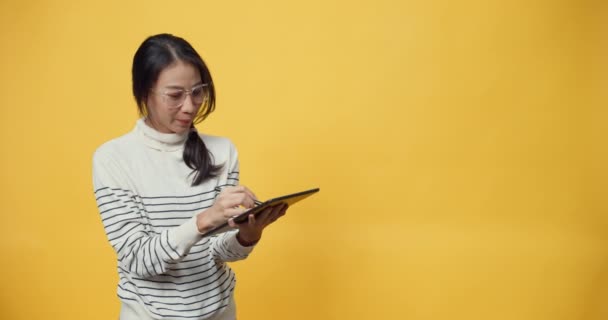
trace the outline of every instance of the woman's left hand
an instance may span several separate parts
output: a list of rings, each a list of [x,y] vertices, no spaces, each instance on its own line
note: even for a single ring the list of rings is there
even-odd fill
[[[229,221],[229,226],[240,229],[237,235],[237,239],[242,246],[250,246],[256,244],[261,238],[263,230],[268,226],[284,215],[285,215],[288,205],[284,203],[279,205],[265,209],[261,213],[256,216],[253,214],[248,215],[248,221],[237,225],[231,218]]]

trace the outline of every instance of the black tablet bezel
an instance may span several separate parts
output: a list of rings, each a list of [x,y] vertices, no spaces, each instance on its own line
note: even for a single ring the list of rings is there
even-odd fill
[[[257,215],[264,211],[265,208],[276,206],[285,203],[291,205],[319,191],[319,188],[316,188],[304,191],[286,195],[270,199],[265,201],[259,205],[256,206],[233,218],[236,223],[239,224],[246,222],[248,220],[248,216],[251,214]],[[204,236],[209,236],[221,232],[230,228],[227,222],[205,233]]]

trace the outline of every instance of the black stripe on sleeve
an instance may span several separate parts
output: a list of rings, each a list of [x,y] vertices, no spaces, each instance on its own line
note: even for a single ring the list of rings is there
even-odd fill
[[[140,226],[140,224],[135,223],[132,228],[124,232],[120,235],[110,239],[110,242],[114,241],[123,237],[129,233],[132,230]],[[109,238],[111,234],[117,232],[121,230],[123,228],[120,228],[113,231],[111,231],[107,233],[108,237]],[[125,226],[129,225],[128,222]]]
[[[113,226],[120,223],[124,223],[130,221],[136,221],[140,219],[138,218],[126,218],[128,219],[120,220],[119,220],[104,226],[107,230],[108,229]],[[114,232],[119,230],[114,230],[116,231],[111,231]]]
[[[127,234],[131,231],[139,226],[139,224],[135,224],[134,226],[119,236],[112,238],[108,241],[112,242],[116,240],[121,238]],[[109,235],[113,233],[121,230],[122,229],[118,229],[107,233],[107,234],[109,238]]]
[[[132,213],[134,213],[134,211],[128,211],[123,213],[112,215],[102,219],[102,222],[105,222],[107,220],[124,215]]]
[[[125,246],[129,246],[135,242],[141,239],[141,237],[135,237],[133,236],[139,233],[143,233],[143,237],[147,235],[145,231],[140,230],[132,234],[126,239],[123,242],[120,248],[116,250],[116,251],[120,253]],[[133,247],[131,247],[131,252],[133,249]],[[132,240],[129,244],[129,242],[132,238]]]
[[[166,232],[166,242],[168,246],[177,256],[172,260],[176,260],[180,258],[181,258],[181,256],[177,250],[171,245],[169,241],[168,232]]]
[[[120,201],[120,199],[117,199],[110,201],[99,204],[98,203],[98,208],[102,208],[101,207],[106,205],[109,204],[114,203]]]
[[[124,208],[126,208],[126,205],[124,205],[122,206],[110,208],[100,212],[100,215],[104,215],[103,214],[113,210]]]
[[[143,272],[145,268],[146,273],[144,273],[151,276],[151,275],[155,274],[151,272],[150,271],[147,266],[146,259],[146,248],[145,243],[150,239],[148,238],[142,242],[142,244],[140,247],[142,256],[141,263],[143,267],[142,268],[142,274],[144,274]]]
[[[158,240],[159,242],[160,237],[156,237],[155,236],[154,241],[156,241],[157,245],[155,245],[155,248],[154,252],[159,265],[162,265],[163,263],[163,259],[162,261],[158,255],[158,250],[155,249],[160,245],[158,245]]]
[[[110,193],[105,195],[97,197],[96,198],[95,200],[98,201],[103,198],[113,195],[114,194]]]

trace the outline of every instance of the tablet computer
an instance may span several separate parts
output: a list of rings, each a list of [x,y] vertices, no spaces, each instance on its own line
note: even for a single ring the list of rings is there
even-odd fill
[[[319,191],[319,188],[318,188],[308,190],[273,198],[265,201],[258,205],[233,218],[237,224],[243,223],[247,221],[250,214],[258,215],[262,212],[267,208],[276,206],[285,203],[290,207],[294,204],[306,198]],[[224,232],[232,229],[228,224],[227,222],[203,234],[203,236],[209,236]]]

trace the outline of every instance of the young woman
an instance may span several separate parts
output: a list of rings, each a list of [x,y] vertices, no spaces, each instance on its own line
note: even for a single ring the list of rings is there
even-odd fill
[[[118,295],[121,301],[120,319],[236,319],[234,298],[235,274],[226,263],[246,258],[261,237],[264,228],[286,213],[286,206],[268,209],[255,218],[252,214],[247,222],[236,226],[230,218],[254,206],[256,198],[251,190],[239,184],[239,164],[237,150],[227,138],[199,134],[193,126],[206,118],[215,108],[215,93],[212,78],[203,60],[186,40],[169,34],[159,34],[146,39],[135,53],[132,69],[133,92],[141,117],[131,132],[103,144],[95,153],[93,159],[93,180],[96,199],[108,240],[117,253]],[[228,221],[234,229],[212,237],[203,237],[203,233]]]

